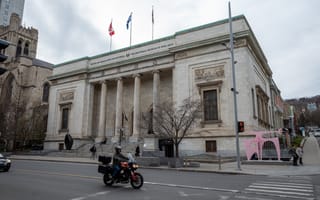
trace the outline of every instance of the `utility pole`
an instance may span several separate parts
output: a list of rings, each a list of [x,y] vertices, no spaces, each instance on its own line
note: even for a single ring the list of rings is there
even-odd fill
[[[237,164],[237,168],[240,172],[241,171],[240,158],[239,136],[238,125],[237,106],[237,93],[236,84],[235,69],[234,52],[233,35],[232,26],[231,7],[230,0],[228,4],[229,10],[229,20],[230,38],[230,45],[231,59],[232,71],[233,85],[232,92],[233,90],[234,104],[234,127],[236,138],[236,151],[237,157],[236,155]]]

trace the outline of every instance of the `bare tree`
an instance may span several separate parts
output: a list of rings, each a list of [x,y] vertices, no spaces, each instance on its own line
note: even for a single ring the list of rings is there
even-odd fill
[[[200,101],[196,100],[192,100],[191,98],[186,98],[180,105],[170,102],[165,102],[159,105],[156,112],[153,113],[153,125],[154,134],[162,138],[172,139],[175,149],[175,157],[179,157],[179,145],[184,138],[189,134],[189,130],[196,121],[196,120],[200,118],[201,105]]]

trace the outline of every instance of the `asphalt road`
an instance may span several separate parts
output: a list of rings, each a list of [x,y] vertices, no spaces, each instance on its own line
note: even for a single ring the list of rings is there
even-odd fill
[[[144,186],[139,190],[135,190],[131,188],[130,184],[124,185],[119,184],[112,187],[106,187],[102,180],[102,175],[97,172],[97,166],[90,164],[64,163],[52,162],[14,160],[11,170],[8,173],[4,172],[0,172],[0,200],[98,200],[113,199],[122,200],[126,199],[137,200],[183,199],[194,199],[227,200],[231,199],[268,200],[299,199],[310,200],[320,198],[320,176],[298,176],[272,177],[264,176],[234,175],[207,173],[174,171],[168,170],[140,169],[140,173],[144,176],[145,182]]]

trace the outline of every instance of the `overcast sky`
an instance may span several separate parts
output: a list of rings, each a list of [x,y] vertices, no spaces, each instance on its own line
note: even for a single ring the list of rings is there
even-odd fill
[[[132,40],[133,45],[152,40],[151,10],[154,5],[154,39],[170,36],[178,31],[228,18],[228,0],[222,0],[87,0],[25,0],[23,24],[38,29],[39,33],[38,43],[37,58],[57,64],[87,56],[93,56],[110,51],[110,38],[108,34],[108,28],[112,19],[115,32],[112,41],[112,50],[128,47],[130,35],[126,27],[126,22],[130,13],[133,12],[132,23],[133,27]],[[264,53],[273,72],[273,77],[284,99],[320,95],[320,10],[320,0],[231,0],[232,15],[245,15]]]

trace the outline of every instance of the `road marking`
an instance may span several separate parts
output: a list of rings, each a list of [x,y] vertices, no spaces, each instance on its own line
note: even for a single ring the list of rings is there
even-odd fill
[[[185,188],[192,189],[208,190],[217,191],[227,192],[238,193],[239,191],[240,190],[235,190],[219,188],[206,187],[196,186],[183,185],[175,184],[164,183],[148,182],[144,182],[145,184],[156,185],[171,187]]]
[[[178,192],[180,196],[184,197],[195,196],[202,196],[205,194],[188,194],[183,191],[180,191]]]
[[[299,183],[285,182],[274,182],[262,181],[257,183],[270,184],[274,184],[289,185],[295,186],[308,187],[312,187],[312,184],[307,184],[303,183],[305,184]]]
[[[282,190],[290,191],[305,192],[313,192],[313,190],[302,189],[294,188],[284,187],[268,186],[260,186],[256,184],[252,185],[250,185],[249,188],[265,189],[269,189]]]
[[[247,193],[251,194],[253,193],[257,195],[270,196],[274,197],[277,196],[275,197],[288,198],[294,199],[305,200],[315,200],[315,198],[314,197],[310,197],[294,196],[290,195],[278,194],[269,193],[257,192],[244,192],[242,193]]]
[[[264,198],[256,197],[240,196],[236,196],[238,195],[234,196],[234,198],[240,199],[251,200],[272,200],[274,199],[270,199],[268,198],[269,199]]]
[[[303,186],[293,185],[277,184],[272,184],[273,187],[283,187],[290,188],[305,189],[313,189],[313,186],[312,185],[308,186]],[[263,186],[270,186],[270,184],[262,183],[254,183],[254,185]]]
[[[226,189],[220,188],[204,187],[198,186],[182,185],[176,184],[164,183],[148,182],[144,182],[144,184],[157,185],[170,187],[187,188],[192,189],[209,190],[216,191],[229,192],[236,193],[241,192],[238,190]],[[28,170],[20,169],[15,171],[20,171],[26,173],[30,173],[38,175],[39,174],[51,175],[66,176],[76,177],[80,178],[91,179],[95,179],[99,180],[103,178],[102,177],[90,176],[88,176],[76,174],[61,173],[55,172],[42,171],[34,170]]]
[[[306,183],[307,182],[303,181],[304,183],[300,183],[296,182],[294,183],[289,180],[287,181],[289,182],[283,182],[283,179],[282,182],[270,181],[261,181],[254,183],[253,183],[244,190],[243,193],[254,194],[269,196],[275,196],[289,198],[296,199],[313,200],[314,198],[314,189],[312,184],[308,184],[311,182]]]
[[[83,200],[88,199],[92,197],[95,197],[104,195],[110,192],[111,191],[103,191],[105,192],[100,192],[92,194],[90,194],[80,197],[69,199],[72,200]]]
[[[291,194],[303,196],[313,196],[313,194],[304,193],[296,192],[291,192],[281,191],[271,190],[255,189],[247,188],[244,190],[251,191],[264,192],[268,193],[272,193],[287,194]]]

